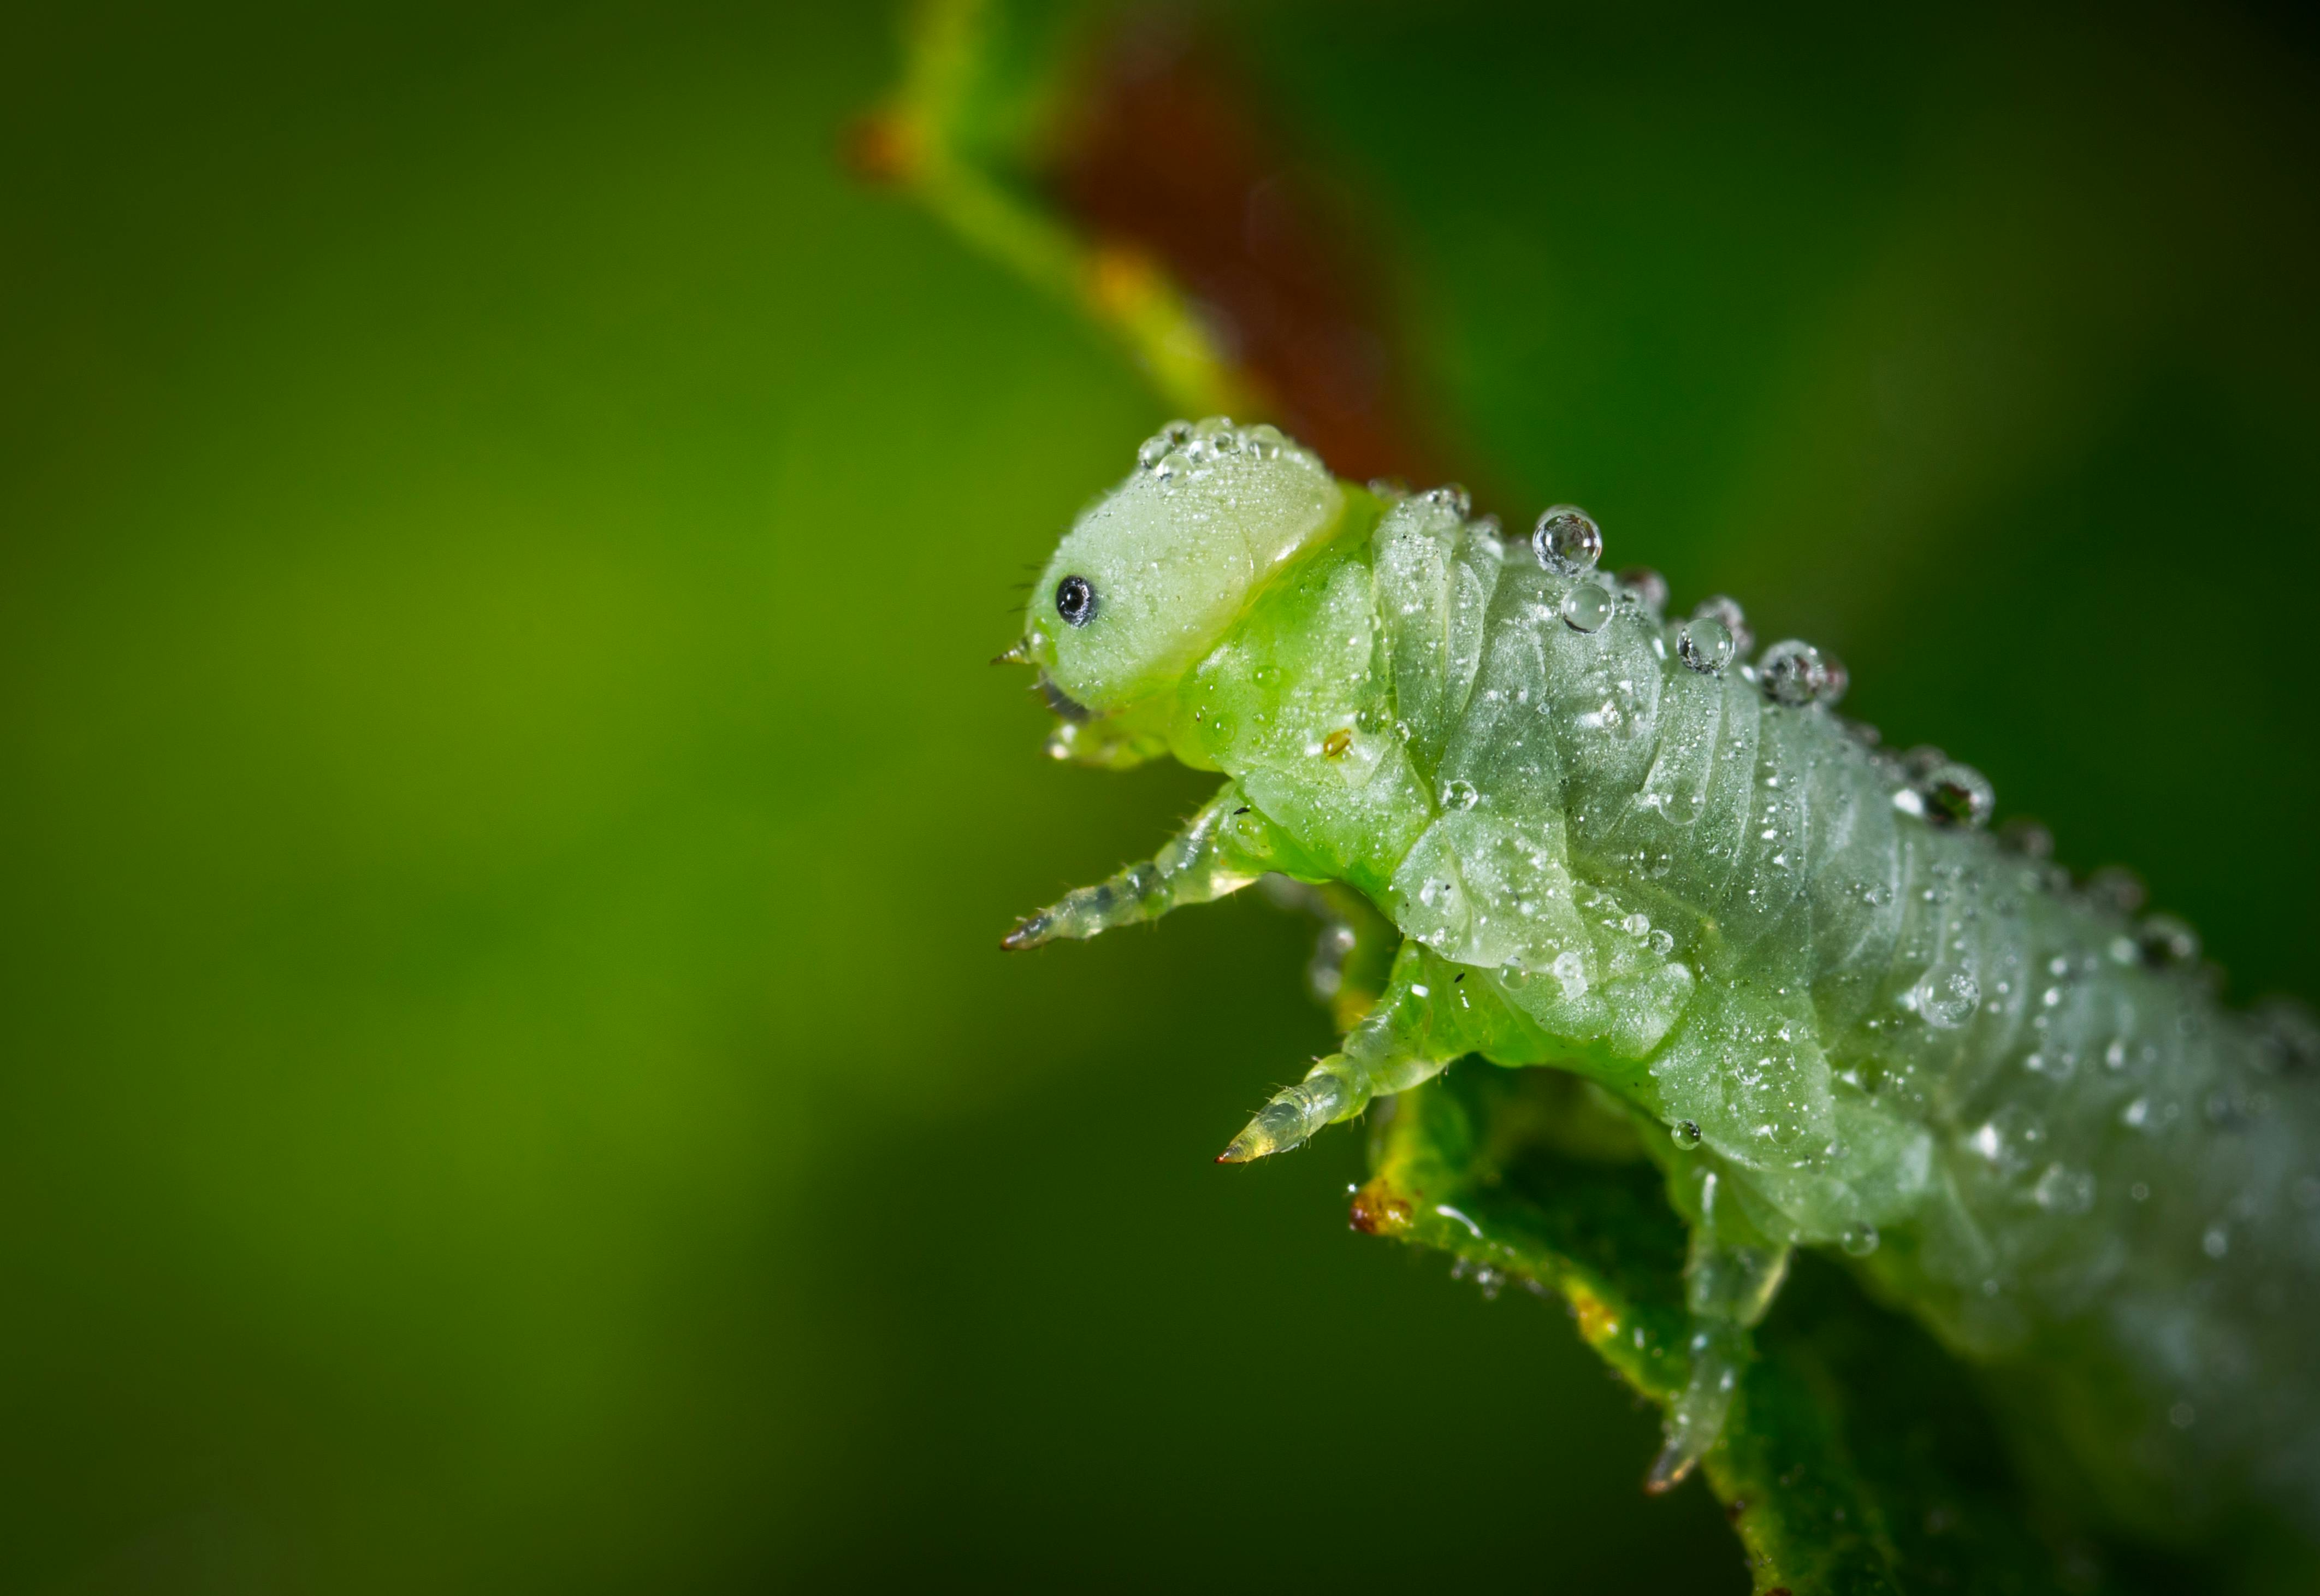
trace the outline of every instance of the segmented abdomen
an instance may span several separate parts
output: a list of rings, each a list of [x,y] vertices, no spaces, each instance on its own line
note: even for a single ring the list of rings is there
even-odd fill
[[[2144,924],[1971,826],[1988,805],[1969,771],[1908,768],[1821,706],[1772,703],[1743,669],[1696,670],[1654,609],[1633,591],[1597,615],[1588,572],[1545,569],[1424,508],[1398,510],[1379,536],[1376,588],[1405,743],[1437,811],[1395,874],[1388,903],[1406,931],[1447,957],[1496,969],[1508,996],[1588,1069],[1620,1086],[1730,1173],[1756,1222],[1779,1238],[1838,1245],[1960,1349],[2000,1363],[2041,1349],[2040,1424],[2064,1428],[2080,1455],[2116,1454],[2121,1492],[2168,1482],[2172,1511],[2249,1483],[2320,1525],[2320,1403],[2310,1350],[2320,1317],[2320,1097],[2270,1031],[2217,1005],[2178,926]]]

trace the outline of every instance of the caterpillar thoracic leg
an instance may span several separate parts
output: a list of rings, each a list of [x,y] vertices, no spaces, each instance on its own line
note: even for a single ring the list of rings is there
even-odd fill
[[[1232,1141],[1218,1162],[1243,1163],[1297,1147],[1324,1127],[1359,1113],[1373,1097],[1400,1092],[1435,1075],[1465,1048],[1456,1037],[1445,1037],[1436,1005],[1437,986],[1445,979],[1418,944],[1405,941],[1398,956],[1385,993],[1346,1038],[1344,1050],[1322,1059],[1300,1083],[1279,1093]]]
[[[1150,860],[1129,866],[1099,885],[1074,890],[1058,902],[1024,920],[1002,939],[1001,948],[1018,951],[1059,939],[1089,939],[1113,928],[1158,918],[1176,907],[1210,902],[1244,888],[1277,866],[1270,827],[1246,804],[1237,784],[1229,782]]]

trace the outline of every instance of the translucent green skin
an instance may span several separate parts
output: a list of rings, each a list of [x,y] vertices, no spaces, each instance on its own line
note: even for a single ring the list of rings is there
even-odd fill
[[[1962,1353],[1992,1366],[2029,1446],[2112,1511],[2146,1528],[2189,1528],[2252,1500],[2320,1534],[2320,1094],[2310,1074],[2279,1070],[2256,1027],[2219,1009],[2192,974],[2150,968],[2124,921],[1980,832],[1922,819],[1903,772],[1824,709],[1772,703],[1745,675],[1689,669],[1663,619],[1630,591],[1591,633],[1563,621],[1563,598],[1592,572],[1545,568],[1439,494],[1385,504],[1348,485],[1339,520],[1265,583],[1174,683],[1071,723],[1057,751],[1114,765],[1163,749],[1231,781],[1166,851],[1026,923],[1010,946],[1089,933],[1232,890],[1268,870],[1361,890],[1405,936],[1389,990],[1337,1054],[1266,1108],[1227,1157],[1260,1156],[1474,1052],[1501,1066],[1548,1065],[1581,1074],[1652,1123],[1674,1200],[1692,1222],[1696,1372],[1656,1476],[1670,1483],[1715,1438],[1744,1332],[1772,1299],[1789,1246],[1827,1246]],[[1034,602],[1031,653],[1054,623]]]

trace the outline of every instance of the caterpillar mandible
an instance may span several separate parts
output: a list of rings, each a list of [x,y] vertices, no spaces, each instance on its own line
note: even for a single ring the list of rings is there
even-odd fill
[[[1288,1148],[1473,1053],[1502,1066],[1552,1066],[1591,1081],[1640,1123],[1690,1233],[1690,1371],[1649,1481],[1663,1489],[1684,1476],[1719,1434],[1745,1345],[1797,1247],[1827,1248],[1969,1359],[2037,1367],[2035,1410],[2014,1414],[2060,1444],[2109,1511],[2144,1525],[2194,1525],[2250,1501],[2320,1534],[2320,1037],[2297,1010],[2238,1014],[2218,1004],[2188,929],[2050,864],[2035,837],[1994,838],[1989,783],[1931,749],[1897,757],[1835,713],[1844,667],[1801,641],[1775,642],[1750,663],[1745,617],[1723,598],[1671,623],[1656,576],[1600,575],[1601,535],[1581,511],[1558,505],[1528,540],[1509,540],[1455,487],[1415,494],[1346,483],[1273,427],[1172,423],[1141,448],[1131,475],[1074,522],[1044,570],[1011,658],[1033,664],[1057,719],[1051,753],[1115,768],[1166,753],[1226,778],[1219,791],[1155,856],[1021,921],[1005,947],[1084,937],[1232,893],[1272,873],[1362,893],[1401,933],[1382,995],[1329,1056],[1266,1104],[1221,1156],[1238,1163]]]

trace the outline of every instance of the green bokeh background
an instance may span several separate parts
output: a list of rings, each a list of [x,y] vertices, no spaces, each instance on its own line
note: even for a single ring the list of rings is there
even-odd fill
[[[1023,960],[995,950],[1010,915],[1146,850],[1201,788],[1182,771],[1106,777],[1040,761],[1038,707],[981,661],[1010,637],[1011,585],[1162,412],[1103,336],[837,167],[837,131],[896,75],[895,19],[879,5],[18,9],[0,30],[0,1587],[34,1591],[615,1591],[1000,1584],[1745,1590],[1745,1573],[1705,1492],[1639,1497],[1654,1431],[1545,1303],[1482,1300],[1431,1261],[1345,1231],[1357,1137],[1245,1172],[1207,1162],[1249,1110],[1328,1040],[1299,981],[1310,929],[1252,901]],[[1231,46],[1306,154],[1356,195],[1415,330],[1429,407],[1516,521],[1552,496],[1587,503],[1612,549],[1844,654],[1858,713],[1974,760],[2081,866],[2127,858],[2203,929],[2242,993],[2315,988],[2314,603],[2320,512],[2320,198],[2311,40],[2268,16],[2153,8],[1869,12],[1275,5],[1232,13]]]

